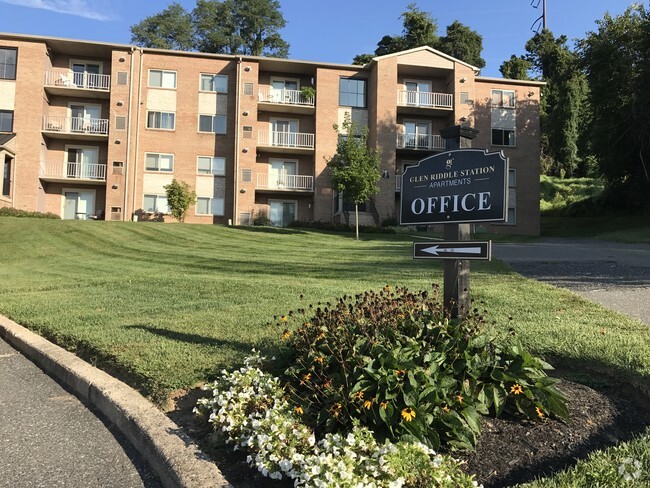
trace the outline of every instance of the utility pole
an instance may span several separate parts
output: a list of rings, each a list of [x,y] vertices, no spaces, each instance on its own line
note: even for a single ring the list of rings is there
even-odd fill
[[[542,15],[535,20],[531,26],[531,30],[538,32],[541,24],[542,29],[547,29],[546,0],[531,0],[531,7],[538,9],[541,3],[542,7]]]

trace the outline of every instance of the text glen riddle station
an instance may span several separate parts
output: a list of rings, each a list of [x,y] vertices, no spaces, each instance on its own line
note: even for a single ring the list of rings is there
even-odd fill
[[[407,167],[402,177],[402,189],[400,219],[402,225],[474,222],[487,221],[504,221],[506,217],[507,203],[507,185],[508,165],[507,160],[501,152],[490,153],[480,149],[463,149],[454,151],[449,151],[426,158],[416,165]]]

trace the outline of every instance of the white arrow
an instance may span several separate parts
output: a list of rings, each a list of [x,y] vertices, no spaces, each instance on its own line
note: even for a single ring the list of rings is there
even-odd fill
[[[439,245],[436,245],[428,248],[421,249],[421,252],[425,252],[436,256],[440,253],[453,253],[476,254],[481,254],[481,247],[473,247],[451,248],[445,248],[439,249]]]

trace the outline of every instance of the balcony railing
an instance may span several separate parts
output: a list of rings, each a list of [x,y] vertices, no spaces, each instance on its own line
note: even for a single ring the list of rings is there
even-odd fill
[[[75,133],[97,135],[108,135],[108,119],[101,119],[77,117],[72,117],[50,116],[47,115],[43,117],[43,130],[53,132]]]
[[[299,175],[270,174],[261,173],[257,175],[257,188],[260,189],[286,190],[313,191],[313,176]]]
[[[264,146],[283,147],[287,148],[308,149],[314,149],[314,134],[292,132],[264,131],[260,131],[258,135],[258,144]]]
[[[424,150],[445,150],[445,145],[441,135],[415,134],[413,133],[397,134],[397,148],[401,149]]]
[[[77,73],[67,70],[52,70],[45,72],[45,78],[44,82],[45,86],[56,87],[63,87],[75,89],[81,89],[107,91],[110,89],[110,75],[103,74],[83,73]]]
[[[50,162],[41,162],[40,169],[40,176],[48,178],[75,179],[84,179],[91,180],[106,181],[106,164],[71,162]]]
[[[453,95],[451,94],[429,92],[411,91],[399,90],[397,104],[400,106],[407,106],[427,108],[436,108],[453,109]]]
[[[304,96],[300,90],[280,89],[276,89],[269,87],[260,87],[259,92],[259,101],[265,103],[282,104],[314,107],[314,96]]]

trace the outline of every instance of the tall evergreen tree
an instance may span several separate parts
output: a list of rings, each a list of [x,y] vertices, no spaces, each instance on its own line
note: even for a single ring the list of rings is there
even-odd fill
[[[178,3],[172,3],[166,9],[159,13],[146,18],[138,24],[131,26],[131,42],[140,46],[152,48],[180,50],[194,50],[194,45],[192,35],[192,24],[190,14]]]
[[[523,56],[512,55],[510,59],[503,62],[499,69],[504,78],[522,80],[530,80],[529,72],[531,69],[531,62]]]
[[[480,69],[486,66],[485,60],[481,56],[482,48],[482,36],[468,27],[457,21],[455,21],[447,27],[447,35],[440,39],[439,50]]]

